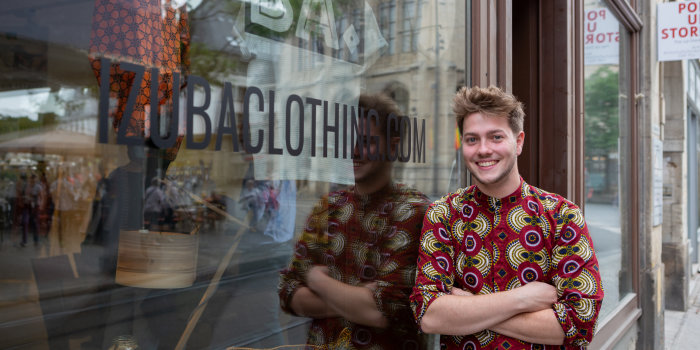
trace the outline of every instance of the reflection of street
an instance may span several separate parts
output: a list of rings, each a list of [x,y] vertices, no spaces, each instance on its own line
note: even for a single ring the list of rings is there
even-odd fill
[[[64,275],[56,265],[56,273],[46,270],[52,265],[42,264],[43,285],[37,286],[37,262],[42,260],[43,246],[17,247],[9,238],[0,245],[0,263],[4,267],[0,282],[0,348],[10,348],[32,343],[32,348],[48,349],[47,326],[61,319],[66,324],[57,335],[54,328],[52,342],[65,340],[70,348],[103,348],[113,337],[111,327],[130,330],[143,348],[173,348],[178,341],[192,312],[200,301],[224,255],[235,242],[234,238],[240,227],[236,222],[227,221],[215,227],[204,225],[199,232],[199,243],[197,265],[197,278],[191,287],[176,289],[149,289],[125,287],[113,284],[113,277],[102,274],[97,265],[91,266],[85,263],[86,253],[95,252],[92,256],[99,256],[102,247],[96,246],[83,247],[82,253],[75,254],[79,276],[74,278],[70,269]],[[187,348],[222,348],[233,345],[263,348],[287,344],[304,344],[308,320],[280,313],[277,291],[279,272],[290,259],[293,241],[276,242],[261,230],[244,230],[233,258],[229,263],[215,293],[208,303],[189,340]],[[58,304],[70,305],[70,309],[53,312],[50,306]],[[244,211],[230,208],[230,213],[242,220],[246,216]],[[93,334],[105,333],[101,344],[97,344]],[[297,203],[297,208],[308,208],[312,203]]]
[[[593,239],[594,247],[598,256],[602,256],[613,253],[619,253],[621,244],[620,213],[620,207],[609,204],[587,204],[585,208],[585,216],[586,222],[589,227],[589,231]]]
[[[614,308],[620,299],[621,292],[619,286],[619,273],[621,269],[621,246],[620,207],[609,204],[597,204],[594,203],[585,205],[585,217],[593,243],[599,263],[605,296],[602,304],[600,316],[604,319]]]

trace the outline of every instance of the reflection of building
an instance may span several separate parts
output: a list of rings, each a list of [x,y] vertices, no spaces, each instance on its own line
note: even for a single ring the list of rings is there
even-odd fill
[[[462,2],[448,5],[437,1],[407,0],[390,0],[379,3],[380,28],[388,43],[388,47],[383,55],[368,73],[367,90],[372,91],[382,91],[394,98],[407,115],[426,119],[427,128],[428,162],[424,164],[405,164],[405,173],[398,175],[410,183],[416,183],[421,188],[429,189],[429,193],[437,195],[452,189],[459,182],[458,167],[453,163],[459,161],[455,148],[453,118],[450,100],[456,90],[465,84],[465,48],[457,44],[465,31],[465,22],[456,15],[465,11]]]
[[[454,91],[464,83],[464,47],[457,44],[465,31],[463,19],[454,15],[464,11],[463,4],[435,3],[424,1],[390,1],[378,1],[369,14],[360,2],[342,5],[334,19],[339,46],[336,50],[327,47],[323,33],[310,32],[310,41],[300,40],[293,28],[283,35],[271,36],[258,25],[233,22],[234,34],[228,42],[222,42],[216,33],[230,30],[231,21],[199,21],[193,15],[193,36],[205,42],[209,48],[224,47],[223,53],[233,59],[250,53],[254,59],[246,63],[247,73],[237,69],[219,72],[218,77],[208,72],[212,79],[231,82],[240,89],[246,88],[241,73],[246,74],[249,85],[252,81],[266,93],[266,89],[275,89],[280,100],[293,93],[303,97],[315,97],[333,102],[350,103],[360,92],[373,93],[382,92],[392,97],[407,116],[425,121],[425,135],[426,149],[422,149],[426,162],[397,163],[397,174],[401,180],[425,189],[436,196],[456,186],[460,177],[451,126],[451,106],[449,101]],[[363,35],[355,52],[345,45],[342,36],[351,24]],[[376,48],[369,42],[374,20],[386,44]],[[277,107],[277,135],[284,133],[283,104]],[[213,87],[210,115],[215,115],[219,102],[219,88]],[[206,2],[198,7],[207,13],[216,13],[217,4]],[[326,166],[322,159],[313,158],[307,166],[313,169]],[[244,90],[236,91],[236,110],[241,111]],[[250,33],[263,35],[275,40],[259,44]],[[269,165],[255,172],[269,176],[274,166]],[[256,126],[267,127],[266,117],[261,116]],[[298,168],[300,162],[287,162],[287,167]],[[318,119],[317,134],[320,140],[322,123]],[[258,162],[270,161],[257,156]],[[274,42],[286,42],[281,48]],[[242,114],[236,114],[240,123]],[[305,143],[309,143],[307,130]],[[331,60],[330,55],[340,61]],[[310,175],[296,175],[304,178]]]

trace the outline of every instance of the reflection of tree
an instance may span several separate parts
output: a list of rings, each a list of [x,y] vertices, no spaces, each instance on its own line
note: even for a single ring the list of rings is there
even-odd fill
[[[33,120],[26,116],[20,117],[16,117],[6,116],[0,115],[0,134],[20,131],[34,129],[44,126],[48,125],[52,125],[56,123],[55,119],[55,115],[51,115],[47,116],[44,120]]]
[[[591,75],[585,82],[585,131],[586,155],[606,155],[617,150],[617,144],[619,133],[618,112],[619,108],[618,103],[618,92],[619,76],[618,72],[614,72],[607,66],[603,66]]]
[[[609,156],[618,152],[619,125],[619,73],[608,66],[602,66],[585,80],[585,116],[584,120],[585,130],[585,142],[586,168],[591,176],[589,186],[595,187],[602,192],[613,192],[617,176],[617,162]]]
[[[222,79],[235,73],[237,67],[238,61],[225,47],[213,47],[207,37],[210,34],[207,27],[214,23],[232,23],[237,14],[242,7],[242,3],[238,1],[203,1],[197,8],[189,11],[191,32],[194,39],[199,35],[203,36],[202,40],[192,40],[190,48],[190,73],[202,77],[212,84],[219,85],[223,83]],[[230,36],[230,31],[219,34],[225,36]],[[221,28],[217,24],[217,29]],[[227,42],[224,46],[228,46]]]
[[[202,77],[209,82],[216,85],[223,85],[222,79],[226,77],[234,74],[237,68],[238,62],[233,56],[219,50],[209,48],[206,44],[198,42],[193,42],[190,49],[191,57],[191,73]]]

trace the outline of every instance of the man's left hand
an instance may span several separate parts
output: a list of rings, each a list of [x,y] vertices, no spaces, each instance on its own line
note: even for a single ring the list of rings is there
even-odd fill
[[[451,295],[462,296],[473,296],[474,294],[466,290],[455,287],[453,287],[450,292]]]
[[[306,284],[311,290],[316,291],[321,284],[329,278],[330,278],[329,274],[329,270],[327,266],[319,265],[315,265],[307,272],[306,279]]]

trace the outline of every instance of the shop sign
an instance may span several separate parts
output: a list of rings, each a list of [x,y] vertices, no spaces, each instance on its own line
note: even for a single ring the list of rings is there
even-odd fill
[[[296,9],[290,0],[265,1],[257,0],[250,0],[249,16],[246,16],[246,32],[252,34],[276,41],[297,46],[302,49],[314,38],[319,38],[326,49],[317,51],[329,56],[334,56],[340,50],[346,50],[352,54],[351,63],[363,65],[364,56],[371,56],[385,44],[375,17],[367,2],[357,1],[357,6],[361,6],[364,16],[364,21],[358,21],[360,28],[349,22],[342,29],[337,25],[336,18],[338,13],[348,11],[347,7],[339,10],[340,5],[351,6],[352,3],[336,4],[336,9],[332,0],[305,0],[298,6],[299,1],[294,2]]]
[[[658,61],[666,61],[695,59],[700,58],[700,27],[698,23],[700,16],[700,1],[678,1],[680,2],[662,3],[657,4],[657,33]]]
[[[586,11],[585,16],[584,51],[584,61],[586,65],[615,64],[619,64],[619,23],[613,14],[606,8],[597,8]]]
[[[284,155],[297,156],[302,155],[304,134],[308,133],[311,140],[310,156],[340,159],[351,159],[354,145],[359,144],[361,157],[371,160],[378,160],[378,147],[374,148],[377,154],[370,152],[371,146],[380,144],[379,136],[361,137],[369,133],[369,123],[365,123],[367,130],[361,130],[359,119],[363,117],[378,123],[380,117],[374,109],[366,110],[360,107],[313,97],[294,94],[279,97],[273,89],[265,90],[255,86],[248,86],[244,96],[241,126],[239,131],[234,108],[233,85],[229,82],[225,82],[221,95],[217,127],[212,123],[216,120],[208,112],[212,99],[211,86],[204,78],[193,75],[188,76],[186,101],[180,101],[179,85],[180,73],[173,73],[175,91],[172,96],[172,112],[169,136],[160,135],[160,112],[158,108],[150,108],[150,129],[144,131],[158,148],[174,147],[179,128],[179,104],[185,103],[185,127],[186,149],[208,149],[215,135],[215,150],[222,150],[223,135],[230,135],[232,151],[244,151],[249,154],[267,153],[273,155]],[[387,118],[385,130],[399,130],[401,135],[400,147],[393,153],[388,152],[382,160],[425,163],[426,144],[425,120],[390,114]],[[140,137],[128,137],[125,130],[133,115],[134,104],[140,89],[130,89],[128,99],[116,138],[118,144],[144,145],[144,139]],[[100,88],[98,138],[100,143],[109,143],[109,84],[102,84]],[[134,81],[140,82],[144,79],[146,67],[130,63],[120,63],[120,68],[135,73]],[[254,128],[251,122],[251,113],[264,112],[267,104],[268,125],[264,128]],[[204,138],[196,142],[194,135],[195,118],[201,119],[204,126]],[[159,73],[158,68],[152,68],[151,79],[152,96],[157,96]],[[102,76],[109,76],[112,60],[101,57]],[[276,135],[275,123],[280,115],[284,118],[284,134]],[[276,100],[282,98],[284,110],[275,110]],[[317,142],[322,145],[322,151],[317,154],[316,149]],[[195,92],[203,93],[203,99],[195,98]],[[323,125],[319,133],[316,129],[322,119]],[[386,144],[391,144],[390,136],[387,131]],[[146,86],[142,82],[133,86]],[[195,104],[199,100],[203,100],[201,105]],[[329,144],[333,151],[329,152]]]

